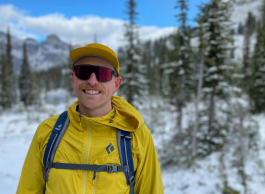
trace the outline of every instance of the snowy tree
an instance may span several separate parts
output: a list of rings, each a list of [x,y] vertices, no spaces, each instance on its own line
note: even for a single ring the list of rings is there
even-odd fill
[[[197,135],[199,123],[199,104],[201,100],[202,92],[203,78],[204,62],[205,64],[204,54],[206,46],[206,44],[204,36],[204,30],[202,20],[198,21],[199,25],[196,32],[199,41],[198,52],[199,64],[198,79],[197,92],[195,104],[195,119],[193,128],[192,133],[192,156],[195,157],[197,153]]]
[[[163,96],[163,95],[165,88],[163,84],[163,73],[164,69],[160,67],[162,66],[161,65],[166,63],[167,61],[167,54],[168,50],[166,44],[167,39],[168,41],[168,37],[164,38],[159,38],[158,40],[145,42],[144,44],[143,51],[144,49],[143,58],[143,64],[146,64],[147,68],[147,79],[150,80],[148,84],[149,88],[149,94],[152,95],[159,96]]]
[[[249,88],[249,94],[251,101],[251,109],[253,113],[260,113],[265,111],[265,58],[265,30],[264,32],[265,24],[265,1],[263,1],[263,4],[261,8],[261,18],[257,25],[256,32],[256,42],[254,51],[253,56],[251,72],[251,84]]]
[[[3,93],[3,84],[4,80],[3,77],[4,79],[3,72],[4,68],[3,68],[5,64],[4,65],[5,61],[5,56],[3,52],[4,48],[3,50],[3,45],[1,45],[1,49],[0,60],[0,107],[4,106],[3,105],[3,96],[4,98]]]
[[[192,51],[190,43],[191,37],[191,30],[187,23],[187,11],[188,9],[186,0],[178,0],[175,8],[180,12],[176,16],[177,20],[180,24],[177,31],[166,40],[167,52],[164,53],[165,57],[161,57],[163,78],[163,85],[168,91],[167,95],[167,99],[170,101],[172,114],[176,115],[176,119],[174,123],[174,135],[172,135],[171,140],[166,143],[165,158],[165,164],[169,164],[174,163],[183,164],[187,166],[191,165],[190,155],[191,157],[190,142],[190,130],[184,129],[182,124],[183,120],[183,111],[188,102],[191,102],[195,89],[194,67]]]
[[[126,13],[129,18],[129,22],[125,24],[125,37],[127,44],[124,49],[125,49],[125,55],[126,60],[121,66],[121,70],[124,69],[122,73],[123,83],[121,87],[120,92],[125,96],[126,100],[134,106],[139,106],[141,102],[141,96],[145,94],[147,90],[146,67],[146,65],[142,64],[142,57],[141,59],[142,52],[138,35],[138,27],[136,24],[136,17],[138,14],[136,11],[136,4],[134,0],[128,0],[126,3],[127,10]]]
[[[243,34],[245,29],[244,30],[244,25],[240,22],[238,26],[237,33],[239,34]]]
[[[249,12],[245,27],[244,35],[244,39],[243,62],[243,70],[245,83],[244,86],[248,86],[249,81],[249,77],[251,73],[250,70],[250,64],[251,62],[250,55],[251,37],[254,32],[253,25],[254,20],[252,15],[251,12]]]
[[[172,42],[174,47],[169,57],[171,62],[166,67],[168,73],[170,89],[170,97],[178,113],[176,124],[178,132],[177,135],[178,143],[182,145],[183,125],[182,127],[183,113],[183,109],[190,95],[191,90],[192,86],[192,69],[191,64],[192,64],[191,60],[192,56],[191,57],[190,34],[190,28],[187,24],[187,13],[188,9],[187,4],[187,0],[178,0],[175,7],[180,13],[175,16],[180,25],[178,28],[178,30],[172,38]]]
[[[39,104],[40,102],[40,98],[41,90],[40,81],[38,77],[37,78],[37,73],[35,72],[31,72],[31,104]]]
[[[16,96],[17,98],[16,91],[16,87],[17,82],[16,77],[16,73],[13,69],[12,54],[12,49],[11,36],[9,28],[8,27],[7,33],[7,37],[6,54],[6,61],[8,68],[7,66],[7,71],[8,77],[6,78],[7,83],[6,84],[8,85],[6,89],[8,90],[7,95],[8,95],[10,99],[8,100],[12,103],[15,103],[16,101]]]
[[[20,74],[19,81],[20,99],[26,106],[32,104],[32,86],[30,66],[29,63],[27,53],[26,41],[24,41],[23,46],[23,57]]]
[[[11,42],[11,37],[8,28],[7,35],[7,43],[5,49],[2,53],[1,60],[2,67],[1,72],[2,87],[1,98],[1,104],[4,110],[10,108],[15,101],[15,90],[16,92],[15,83],[16,83],[13,74],[12,56],[11,53],[12,49]]]
[[[156,72],[157,66],[155,66],[153,58],[153,46],[152,41],[149,40],[143,44],[142,62],[144,64],[146,64],[146,76],[148,80],[152,80],[152,81],[148,83],[149,87],[149,94],[154,95],[157,91],[157,89],[156,89],[158,85]]]
[[[204,128],[206,124],[208,129],[204,131],[205,134],[202,141],[204,144],[208,145],[207,148],[204,147],[208,153],[219,148],[223,146],[224,137],[223,130],[227,130],[226,129],[225,123],[220,122],[220,118],[216,118],[216,104],[217,100],[221,99],[225,99],[228,97],[229,79],[231,75],[229,72],[232,68],[233,70],[231,59],[230,59],[234,49],[233,46],[232,28],[230,20],[232,1],[212,0],[208,3],[204,4],[201,8],[201,15],[199,19],[202,21],[203,29],[205,33],[204,36],[206,40],[206,46],[204,56],[205,62],[203,86],[202,90],[207,101],[208,110],[204,111],[208,113],[208,118],[206,122],[204,120]]]

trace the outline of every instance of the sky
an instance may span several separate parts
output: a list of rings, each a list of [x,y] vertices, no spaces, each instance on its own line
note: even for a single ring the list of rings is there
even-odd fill
[[[78,0],[72,1],[68,0],[47,0],[43,1],[29,0],[0,0],[0,30],[5,32],[8,26],[11,30],[11,34],[21,39],[29,37],[36,39],[39,42],[45,40],[47,35],[52,34],[56,34],[64,41],[74,43],[89,43],[94,42],[95,33],[97,37],[97,42],[110,45],[111,48],[117,48],[117,42],[121,43],[124,42],[123,36],[124,32],[124,23],[127,18],[125,13],[126,9],[125,4],[127,0]],[[173,32],[178,25],[174,15],[178,14],[177,10],[173,8],[176,4],[177,0],[136,0],[137,5],[136,10],[139,14],[136,22],[140,27],[139,31],[141,39],[145,40],[150,39],[154,39],[165,36]],[[189,0],[188,6],[189,6],[188,18],[191,25],[196,25],[194,19],[199,11],[198,6],[210,0]]]

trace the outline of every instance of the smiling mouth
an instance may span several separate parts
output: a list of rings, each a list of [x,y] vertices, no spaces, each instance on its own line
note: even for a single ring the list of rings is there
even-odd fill
[[[94,90],[83,90],[83,92],[87,94],[94,95],[101,93],[100,91]]]

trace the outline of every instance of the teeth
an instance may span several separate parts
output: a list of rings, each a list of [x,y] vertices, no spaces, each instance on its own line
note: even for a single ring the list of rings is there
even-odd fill
[[[99,91],[91,90],[85,90],[85,93],[90,94],[99,94]]]

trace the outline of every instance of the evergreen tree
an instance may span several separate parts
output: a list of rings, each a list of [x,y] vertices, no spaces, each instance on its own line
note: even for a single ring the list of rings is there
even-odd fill
[[[138,107],[141,102],[141,96],[146,92],[147,88],[146,71],[146,66],[140,62],[142,62],[141,56],[142,52],[138,35],[138,27],[136,23],[138,12],[136,12],[136,2],[133,0],[128,0],[126,3],[127,10],[126,13],[128,16],[129,22],[125,24],[125,38],[127,42],[127,46],[125,47],[126,59],[123,65],[126,67],[120,67],[126,71],[122,72],[123,80],[123,84],[120,91],[125,96],[126,100],[134,106]]]
[[[201,16],[199,19],[203,22],[202,24],[204,28],[206,42],[206,46],[204,55],[205,61],[203,88],[204,95],[208,102],[208,110],[204,112],[208,112],[207,131],[205,131],[204,141],[208,146],[207,151],[208,153],[221,147],[224,140],[225,136],[223,135],[226,128],[225,123],[221,123],[219,119],[216,118],[216,104],[217,100],[226,99],[228,98],[228,92],[230,73],[229,75],[229,70],[232,66],[231,57],[231,53],[233,53],[234,48],[232,47],[233,43],[232,30],[232,26],[230,20],[232,1],[212,0],[208,3],[204,4],[201,8]]]
[[[40,97],[41,89],[39,77],[38,77],[36,72],[31,72],[31,104],[39,104],[40,102]]]
[[[153,83],[156,87],[155,86],[156,95],[162,95],[166,93],[164,92],[169,93],[167,92],[171,89],[167,90],[168,86],[165,84],[163,83],[165,82],[163,78],[164,76],[164,67],[163,69],[162,65],[168,62],[168,54],[169,50],[166,45],[166,41],[167,42],[169,38],[165,37],[166,38],[161,38],[158,40],[154,42],[153,51],[154,49],[153,53],[154,53],[152,58],[153,60],[153,66],[157,67],[156,68],[156,74],[157,80],[154,82]]]
[[[256,42],[254,51],[253,56],[252,72],[251,77],[251,84],[249,88],[249,94],[251,102],[251,109],[253,113],[259,113],[264,112],[265,102],[265,57],[264,53],[265,51],[265,47],[264,43],[265,39],[263,27],[261,20],[258,24],[257,29],[256,38]]]
[[[249,12],[245,27],[244,38],[244,42],[243,65],[243,70],[245,83],[244,86],[248,86],[249,81],[248,79],[250,75],[250,45],[251,37],[254,31],[253,30],[253,17],[251,13],[252,12]]]
[[[8,65],[6,61],[6,57],[3,53],[1,56],[2,72],[1,79],[2,84],[1,99],[1,104],[3,108],[3,109],[7,109],[11,107],[12,104],[10,96],[11,96],[11,90],[9,88],[10,83],[10,79],[8,79],[9,74],[8,73]]]
[[[15,100],[15,95],[14,97],[15,91],[14,83],[15,83],[13,74],[12,57],[11,53],[12,49],[11,42],[11,38],[9,33],[9,29],[8,28],[7,37],[7,42],[6,49],[3,53],[2,51],[1,62],[2,66],[1,73],[2,86],[1,99],[1,104],[4,110],[10,108]]]
[[[241,22],[240,22],[238,26],[237,33],[242,35],[243,33],[244,35],[245,27]]]
[[[31,104],[32,104],[32,86],[30,66],[28,60],[26,44],[26,41],[24,41],[23,46],[23,58],[21,68],[20,76],[19,81],[20,99],[23,103],[27,106]]]
[[[203,78],[204,62],[205,64],[204,54],[206,46],[206,44],[204,36],[205,35],[202,21],[198,21],[199,25],[197,29],[197,36],[199,41],[198,52],[199,65],[198,78],[197,93],[195,105],[195,120],[192,133],[192,157],[195,157],[197,153],[197,135],[199,123],[199,104],[201,100],[202,92]]]
[[[265,111],[265,58],[265,33],[264,29],[265,25],[265,0],[263,0],[263,3],[261,9],[261,18],[257,25],[256,32],[256,41],[252,62],[251,74],[250,81],[251,79],[251,84],[249,88],[249,94],[251,102],[251,109],[253,113],[260,113]]]
[[[16,85],[17,81],[16,78],[16,74],[13,69],[12,54],[12,48],[11,37],[9,28],[8,27],[7,33],[7,37],[6,54],[6,61],[8,68],[7,66],[7,71],[8,77],[6,78],[7,80],[7,86],[8,84],[7,91],[8,89],[7,95],[8,95],[10,99],[8,100],[12,103],[15,103],[16,101],[16,96],[17,98],[16,91]],[[11,107],[11,104],[10,105]]]
[[[155,88],[157,84],[156,79],[158,77],[154,76],[156,71],[156,67],[154,63],[152,52],[152,41],[149,40],[143,44],[143,52],[142,63],[145,64],[146,64],[146,68],[147,72],[146,71],[146,76],[148,80],[152,80],[152,81],[148,83],[149,93],[149,94],[154,95],[154,94],[157,90]]]
[[[2,106],[2,99],[3,95],[2,91],[3,93],[3,87],[2,89],[3,85],[3,71],[2,73],[3,69],[3,65],[5,64],[3,64],[5,61],[4,54],[3,49],[4,51],[3,46],[4,45],[0,45],[1,46],[0,49],[1,49],[0,52],[0,109]]]
[[[172,61],[170,67],[167,69],[172,71],[168,74],[169,78],[169,83],[171,91],[170,96],[172,102],[176,108],[178,113],[177,124],[178,133],[177,138],[180,145],[182,141],[183,125],[182,127],[183,108],[184,108],[188,98],[191,91],[192,85],[191,77],[192,73],[191,61],[192,55],[191,57],[190,34],[190,28],[187,24],[187,13],[188,9],[187,4],[187,0],[178,0],[175,8],[180,10],[179,14],[175,16],[180,25],[176,34],[172,37],[173,41],[174,49],[171,54],[170,59]]]

